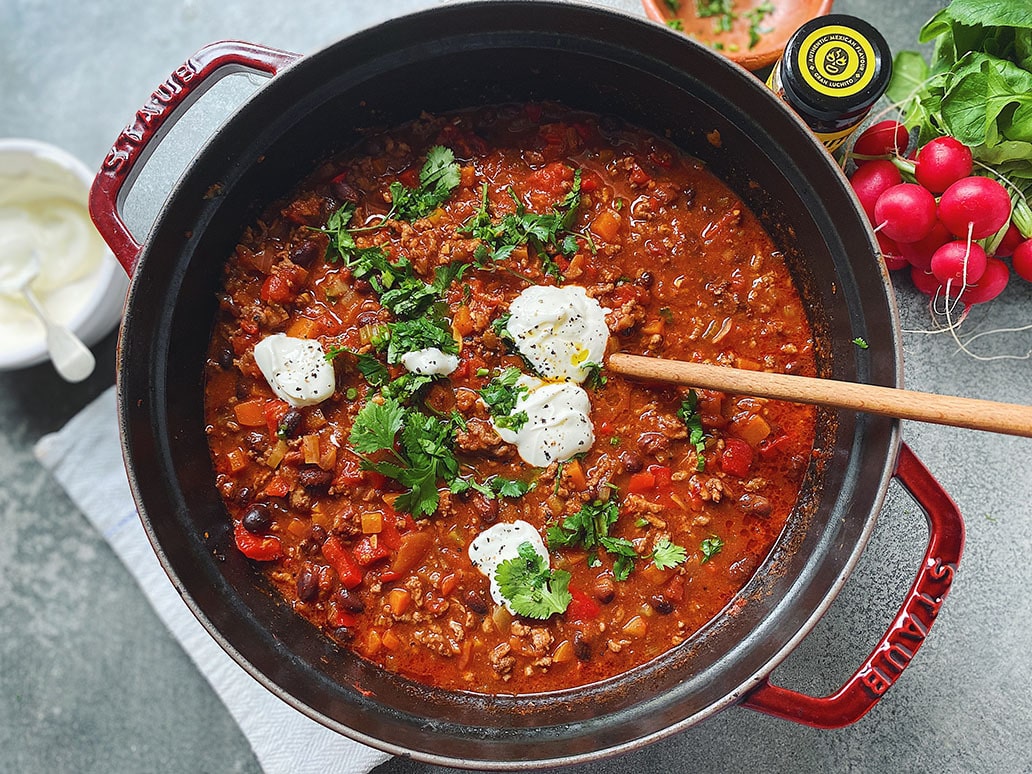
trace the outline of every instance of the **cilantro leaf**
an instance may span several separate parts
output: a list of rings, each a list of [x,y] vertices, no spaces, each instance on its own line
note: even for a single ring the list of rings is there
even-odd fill
[[[393,450],[396,435],[403,425],[406,413],[404,407],[392,400],[384,400],[382,404],[372,401],[365,404],[356,416],[349,438],[350,445],[360,454],[370,454],[383,450]]]
[[[356,354],[357,360],[357,367],[359,371],[370,385],[374,387],[380,387],[386,384],[390,381],[390,375],[385,365],[372,355],[367,353]]]
[[[702,426],[701,417],[697,411],[698,398],[697,393],[690,389],[676,415],[685,422],[689,432],[689,441],[695,448],[697,455],[696,470],[702,472],[705,468],[705,434]]]
[[[600,363],[588,361],[583,363],[581,367],[588,372],[584,383],[591,389],[599,389],[607,385],[608,379],[602,372],[603,365]]]
[[[392,200],[392,211],[400,218],[411,221],[427,216],[444,202],[461,181],[460,166],[455,160],[453,150],[443,146],[435,146],[429,150],[425,163],[420,171],[419,186],[410,189],[399,182],[392,183],[390,189]]]
[[[529,393],[529,389],[524,385],[516,385],[521,373],[517,368],[510,367],[494,378],[479,392],[481,398],[487,406],[488,410],[497,426],[519,432],[529,419],[526,411],[515,412],[515,407],[520,396]]]
[[[567,517],[558,525],[551,527],[545,532],[549,548],[574,548],[581,547],[592,552],[589,556],[589,566],[597,566],[600,562],[593,550],[600,547],[614,556],[614,575],[617,580],[626,580],[633,568],[637,553],[632,543],[628,539],[611,537],[610,528],[617,522],[620,507],[614,498],[606,502],[596,501],[583,505],[579,511]]]
[[[656,544],[653,551],[652,559],[658,569],[662,570],[671,569],[685,562],[687,558],[687,552],[685,548],[673,543],[668,537],[662,537]]]
[[[700,563],[705,563],[711,559],[723,549],[724,541],[715,535],[702,541],[700,546],[703,556]]]
[[[431,515],[436,509],[439,501],[438,480],[449,482],[458,476],[458,464],[454,454],[454,424],[450,421],[442,421],[414,409],[402,406],[395,398],[386,397],[381,404],[371,400],[358,412],[348,440],[357,453],[366,455],[386,450],[392,455],[392,461],[375,461],[363,456],[362,466],[395,480],[407,489],[395,500],[395,507],[417,517]]]
[[[529,542],[524,542],[518,548],[518,556],[499,563],[495,575],[501,594],[508,602],[514,612],[523,616],[543,620],[554,614],[565,612],[573,598],[569,590],[570,573],[562,570],[549,570],[541,557]]]
[[[518,498],[526,494],[534,488],[534,484],[525,482],[517,479],[509,479],[501,477],[493,477],[489,482],[492,489],[499,497]]]

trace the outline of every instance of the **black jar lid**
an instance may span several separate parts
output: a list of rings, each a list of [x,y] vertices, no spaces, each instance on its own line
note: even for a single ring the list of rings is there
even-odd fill
[[[781,64],[781,82],[790,104],[822,119],[830,120],[837,117],[865,111],[875,103],[887,88],[892,69],[891,52],[882,35],[868,23],[853,16],[833,14],[811,20],[798,29],[788,41]]]

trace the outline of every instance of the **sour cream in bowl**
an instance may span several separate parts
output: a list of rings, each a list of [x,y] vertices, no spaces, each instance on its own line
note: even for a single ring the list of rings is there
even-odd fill
[[[86,345],[95,344],[119,322],[122,314],[129,277],[117,263],[93,225],[87,209],[87,198],[93,175],[79,160],[57,147],[31,139],[0,139],[0,262],[5,260],[4,244],[34,243],[40,260],[40,273],[30,286],[52,320],[71,329]],[[36,365],[48,359],[44,326],[21,296],[0,295],[0,370],[12,370]]]

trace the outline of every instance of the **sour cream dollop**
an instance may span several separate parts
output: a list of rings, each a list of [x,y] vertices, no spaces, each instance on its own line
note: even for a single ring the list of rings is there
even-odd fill
[[[589,373],[585,363],[601,363],[605,353],[609,332],[606,322],[606,311],[596,299],[589,297],[583,287],[575,286],[554,287],[550,286],[529,286],[511,304],[509,310],[510,316],[506,326],[518,350],[545,379],[583,382]]]
[[[590,449],[594,442],[593,425],[590,418],[590,398],[583,388],[570,382],[546,382],[533,376],[521,375],[514,389],[527,388],[518,395],[513,413],[526,412],[528,419],[518,431],[499,426],[492,421],[495,430],[504,441],[516,445],[519,455],[527,464],[537,467],[545,467],[553,462],[567,460]]]
[[[525,543],[530,543],[536,552],[543,558],[545,566],[549,566],[549,555],[539,532],[528,522],[518,520],[512,523],[498,523],[478,535],[470,544],[468,554],[471,561],[490,581],[490,590],[493,600],[515,614],[508,601],[502,594],[495,577],[498,566],[504,561],[517,558],[519,546]]]
[[[459,360],[457,356],[445,353],[440,348],[432,347],[402,354],[401,363],[409,372],[424,375],[447,376],[458,368]]]
[[[293,406],[300,407],[317,404],[329,398],[335,390],[335,374],[332,364],[326,360],[325,353],[318,341],[289,337],[281,333],[266,337],[254,347],[255,361],[274,393],[279,397]]]

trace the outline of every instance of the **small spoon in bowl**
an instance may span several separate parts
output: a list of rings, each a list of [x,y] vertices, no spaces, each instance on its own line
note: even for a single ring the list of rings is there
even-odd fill
[[[738,394],[848,409],[898,418],[1026,437],[1032,437],[1032,407],[984,400],[910,391],[895,388],[826,379],[748,370],[620,353],[609,355],[606,367],[611,372],[647,381],[666,382]]]
[[[17,260],[8,256],[0,260],[8,264],[8,270],[0,273],[0,294],[11,296],[23,296],[45,327],[48,352],[55,368],[62,378],[73,383],[86,379],[95,368],[95,358],[87,346],[68,328],[53,321],[29,286],[40,273],[40,260],[36,250],[31,247],[22,260],[11,269],[9,264]]]

